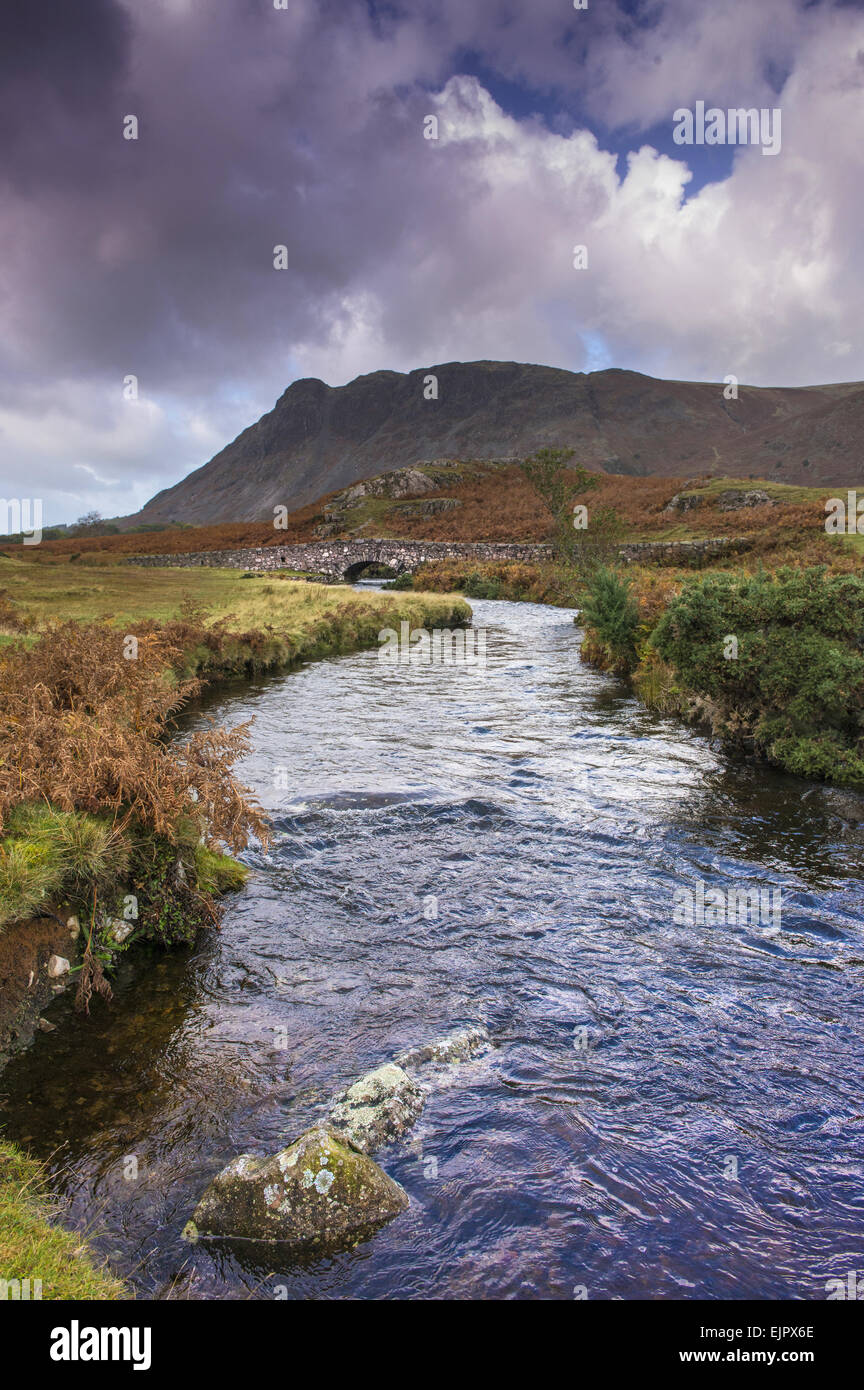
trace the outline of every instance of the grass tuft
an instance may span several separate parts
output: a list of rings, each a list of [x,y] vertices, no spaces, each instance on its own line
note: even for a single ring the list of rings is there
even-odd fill
[[[39,1296],[43,1300],[117,1300],[131,1297],[128,1289],[104,1264],[100,1264],[81,1236],[49,1223],[56,1218],[56,1206],[45,1194],[42,1167],[8,1142],[0,1140],[0,1281],[6,1281],[5,1297],[14,1299],[28,1292],[31,1299]],[[21,1282],[30,1280],[29,1291]]]

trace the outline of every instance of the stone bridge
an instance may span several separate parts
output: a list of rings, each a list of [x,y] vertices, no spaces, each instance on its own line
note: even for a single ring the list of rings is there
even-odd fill
[[[449,559],[472,561],[478,563],[504,561],[534,564],[549,562],[552,555],[551,546],[539,544],[458,543],[372,538],[264,546],[245,549],[128,557],[129,563],[150,566],[207,566],[255,571],[286,569],[320,576],[325,580],[354,582],[370,564],[386,566],[395,573],[412,572],[422,564]]]
[[[422,564],[452,559],[481,563],[499,562],[546,563],[552,559],[552,547],[544,544],[516,543],[467,543],[373,538],[265,546],[234,550],[209,551],[128,557],[128,563],[146,566],[205,566],[260,571],[286,569],[316,576],[327,582],[354,582],[369,565],[385,565],[395,573],[412,572]],[[753,543],[750,538],[717,537],[700,540],[671,542],[654,541],[625,544],[619,548],[619,558],[626,562],[645,562],[699,567],[718,555],[746,550]]]

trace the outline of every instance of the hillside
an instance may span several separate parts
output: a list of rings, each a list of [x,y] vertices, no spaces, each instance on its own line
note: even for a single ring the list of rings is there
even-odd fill
[[[164,554],[368,536],[467,542],[549,541],[553,534],[552,519],[518,465],[505,462],[450,461],[383,474],[320,499],[289,515],[286,527],[275,530],[271,522],[236,522],[197,526],[175,526],[156,532],[70,537],[31,547],[0,543],[0,553],[33,562],[73,561],[107,563],[123,555]],[[586,496],[589,508],[614,507],[622,522],[624,539],[673,541],[725,535],[759,535],[759,550],[788,552],[822,545],[827,560],[839,549],[824,532],[826,488],[785,485],[763,479],[748,480],[744,486],[737,480],[715,476],[692,479],[660,477],[640,478],[612,474],[600,476],[597,487]],[[864,535],[839,538],[857,554]]]
[[[208,462],[174,486],[157,494],[130,522],[202,524],[264,520],[281,504],[294,511],[329,493],[373,475],[437,459],[504,459],[525,456],[543,445],[572,446],[579,461],[595,471],[626,475],[691,477],[711,472],[735,478],[758,476],[780,482],[837,486],[857,481],[864,437],[864,385],[857,383],[795,388],[739,388],[739,399],[726,401],[720,384],[665,381],[618,369],[582,374],[543,366],[505,362],[451,363],[407,373],[379,371],[335,388],[313,378],[293,382],[270,411]],[[438,379],[438,399],[424,399],[424,380],[430,373]]]

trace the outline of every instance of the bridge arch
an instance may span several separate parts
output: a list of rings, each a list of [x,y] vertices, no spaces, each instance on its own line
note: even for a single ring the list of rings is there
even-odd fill
[[[342,555],[339,567],[344,582],[355,582],[371,567],[386,568],[389,573],[386,577],[392,578],[416,568],[420,558],[409,548],[396,541],[390,542],[379,540],[369,544],[351,544]]]
[[[392,579],[408,567],[404,565],[398,566],[389,559],[379,559],[375,558],[351,562],[343,571],[343,582],[353,583],[363,577],[369,569],[382,570],[387,572],[377,577]]]

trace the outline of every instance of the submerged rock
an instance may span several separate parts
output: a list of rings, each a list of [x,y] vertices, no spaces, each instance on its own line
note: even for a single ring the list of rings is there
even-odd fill
[[[365,1155],[398,1138],[416,1122],[425,1104],[425,1091],[398,1065],[389,1062],[363,1077],[335,1099],[328,1114],[329,1124]]]
[[[487,1029],[481,1025],[471,1025],[446,1036],[409,1050],[401,1054],[395,1059],[399,1067],[414,1067],[428,1063],[446,1064],[465,1061],[492,1044]]]
[[[360,1153],[331,1128],[321,1125],[307,1131],[283,1151],[265,1159],[243,1154],[231,1162],[208,1186],[183,1234],[190,1242],[206,1236],[283,1242],[299,1248],[319,1247],[330,1251],[354,1245],[406,1209],[410,1203],[404,1190],[364,1153]]]

